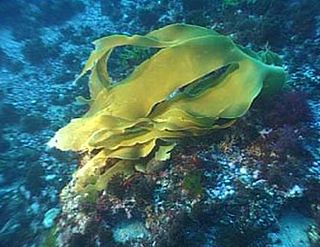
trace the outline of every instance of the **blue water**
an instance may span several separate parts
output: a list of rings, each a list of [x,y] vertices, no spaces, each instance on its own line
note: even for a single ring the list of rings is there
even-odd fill
[[[320,5],[318,0],[163,0],[156,1],[140,0],[135,1],[127,0],[0,0],[0,247],[47,246],[211,246],[223,247],[262,246],[309,247],[320,246],[320,152],[319,148],[320,110]],[[75,100],[77,96],[88,97],[87,77],[75,84],[74,82],[93,48],[92,42],[98,38],[114,34],[144,34],[172,23],[187,23],[205,27],[231,37],[236,43],[253,50],[270,49],[281,56],[287,75],[286,85],[280,94],[257,102],[245,117],[229,130],[223,130],[219,134],[185,140],[179,147],[168,164],[151,176],[141,174],[126,186],[126,191],[99,197],[101,201],[71,210],[72,199],[61,200],[60,193],[69,182],[82,161],[83,154],[62,151],[48,147],[47,143],[58,129],[66,125],[70,120],[87,112],[87,107],[79,104]],[[156,51],[151,51],[142,58],[130,52],[119,50],[110,60],[111,75],[116,81],[124,78],[140,63]],[[194,198],[194,193],[183,186],[190,171],[199,170],[201,175],[201,196]],[[65,242],[60,240],[50,245],[50,236],[65,238]],[[132,223],[125,227],[125,222],[134,222],[141,228],[132,230]],[[119,63],[122,54],[127,54],[127,61]],[[117,238],[131,240],[124,243],[112,237],[117,233]],[[86,217],[67,220],[83,213]],[[291,229],[285,232],[285,227],[291,224]],[[51,234],[53,229],[58,229],[59,233]],[[68,232],[74,224],[74,232]]]

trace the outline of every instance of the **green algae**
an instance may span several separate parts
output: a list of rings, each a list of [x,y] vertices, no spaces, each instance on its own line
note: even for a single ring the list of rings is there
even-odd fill
[[[56,247],[57,245],[57,225],[54,226],[48,231],[43,244],[42,243],[41,247]]]
[[[194,170],[192,171],[191,171],[185,176],[182,184],[182,188],[188,192],[192,197],[201,197],[203,194],[204,189],[203,188],[201,182],[202,178],[202,174],[200,170]]]

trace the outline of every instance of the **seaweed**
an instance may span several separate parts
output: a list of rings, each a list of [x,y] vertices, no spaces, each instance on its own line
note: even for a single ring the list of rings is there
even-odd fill
[[[81,192],[104,191],[113,175],[120,174],[128,178],[136,173],[136,167],[142,170],[149,160],[155,158],[162,161],[168,159],[178,139],[190,136],[197,136],[205,134],[212,130],[227,128],[246,113],[257,96],[262,92],[267,96],[271,93],[280,89],[285,80],[285,74],[283,68],[277,65],[281,59],[269,50],[257,53],[237,45],[229,38],[209,29],[185,24],[173,24],[141,36],[113,35],[95,41],[96,48],[90,56],[79,78],[91,70],[89,85],[91,99],[78,98],[81,102],[89,105],[90,109],[83,117],[72,120],[67,126],[59,130],[49,143],[50,146],[63,150],[79,151],[91,153],[91,159],[76,172],[75,190]],[[140,65],[125,79],[117,83],[113,83],[106,68],[108,59],[113,49],[125,45],[151,48],[160,48],[158,52]]]
[[[44,242],[43,243],[41,246],[42,247],[56,247],[57,245],[57,225],[54,226],[46,233]]]
[[[202,177],[202,172],[199,170],[192,170],[185,176],[182,185],[183,189],[189,192],[189,194],[193,197],[198,197],[202,196],[204,191],[201,183]]]
[[[275,102],[272,107],[270,111],[269,111],[264,114],[264,118],[267,125],[271,127],[282,127],[286,125],[291,125],[293,126],[299,123],[304,122],[310,122],[313,118],[311,110],[307,101],[307,96],[305,93],[297,91],[284,92],[274,97],[272,102]],[[266,110],[270,107],[265,107]],[[265,104],[270,104],[265,102]]]

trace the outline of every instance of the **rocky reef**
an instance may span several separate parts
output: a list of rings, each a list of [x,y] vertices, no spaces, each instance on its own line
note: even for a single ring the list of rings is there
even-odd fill
[[[292,246],[319,247],[320,203],[320,155],[319,144],[320,122],[319,99],[320,63],[319,58],[320,26],[319,5],[316,0],[277,1],[191,0],[129,1],[125,0],[35,1],[0,1],[0,195],[0,246],[164,246],[271,247]],[[80,117],[88,110],[88,106],[78,104],[75,99],[78,95],[88,99],[90,94],[86,84],[87,76],[73,83],[93,48],[91,41],[114,34],[145,34],[173,23],[184,23],[201,26],[227,36],[246,50],[272,50],[281,56],[277,64],[283,64],[287,74],[285,86],[276,94],[256,98],[246,115],[227,128],[197,136],[190,135],[179,139],[168,160],[150,160],[147,173],[140,165],[132,176],[113,175],[107,186],[93,196],[83,197],[73,189],[77,181],[74,172],[85,165],[93,154],[64,152],[47,147],[46,143],[54,136],[55,132],[76,117]],[[153,56],[159,50],[124,46],[114,50],[108,61],[109,74],[115,83],[124,79],[143,61]]]
[[[222,133],[193,138],[181,143],[173,153],[169,161],[153,164],[154,169],[148,173],[139,172],[129,179],[119,175],[112,177],[108,189],[104,190],[96,201],[81,200],[72,190],[72,183],[63,191],[62,198],[63,212],[57,224],[56,239],[58,246],[77,246],[78,241],[86,240],[89,246],[97,243],[105,247],[107,242],[113,246],[195,246],[232,246],[237,243],[241,246],[285,246],[284,240],[291,241],[294,237],[289,233],[283,234],[285,224],[293,224],[297,218],[297,225],[292,225],[302,235],[293,241],[302,246],[317,246],[318,240],[316,232],[314,239],[312,231],[317,228],[318,222],[315,217],[318,197],[316,193],[319,187],[319,162],[315,160],[308,148],[302,143],[311,143],[315,133],[315,129],[304,130],[300,129],[305,123],[265,130],[265,122],[256,120],[263,118],[257,104],[247,116]],[[300,219],[304,221],[300,229]]]

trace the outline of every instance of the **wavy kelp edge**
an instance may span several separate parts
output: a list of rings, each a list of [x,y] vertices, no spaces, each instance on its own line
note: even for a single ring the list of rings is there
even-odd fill
[[[75,173],[75,191],[80,192],[95,193],[105,189],[110,179],[118,173],[130,176],[136,172],[135,166],[141,171],[151,159],[165,160],[169,158],[176,142],[183,137],[201,135],[214,129],[225,128],[247,112],[253,101],[263,91],[270,91],[280,88],[286,79],[283,68],[279,66],[279,56],[268,51],[257,53],[234,44],[231,39],[207,28],[183,24],[174,24],[151,32],[144,36],[138,35],[114,35],[94,41],[96,48],[91,54],[80,76],[90,71],[89,87],[90,91],[89,110],[83,117],[72,120],[69,124],[57,132],[50,144],[58,149],[87,152],[89,157],[88,162]],[[160,48],[158,52],[140,65],[126,78],[114,85],[107,70],[107,62],[113,49],[125,45]]]

